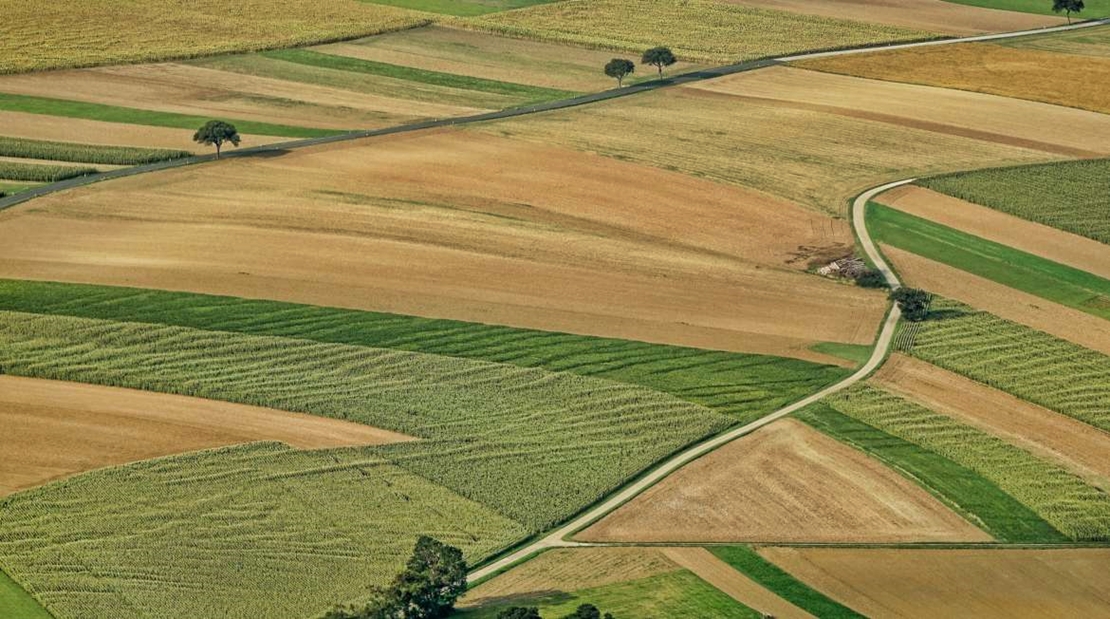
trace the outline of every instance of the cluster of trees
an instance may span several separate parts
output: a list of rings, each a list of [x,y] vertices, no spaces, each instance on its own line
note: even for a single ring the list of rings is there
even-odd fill
[[[931,300],[930,294],[924,290],[903,287],[893,291],[890,294],[890,298],[897,303],[903,315],[906,319],[914,322],[918,322],[923,320],[927,317],[929,304]]]
[[[654,47],[644,52],[641,59],[641,64],[657,67],[660,79],[663,75],[663,69],[676,63],[677,59],[670,49],[666,47]],[[604,72],[608,76],[618,80],[618,87],[622,87],[624,78],[635,72],[635,63],[631,60],[620,58],[614,58],[605,65]]]
[[[542,619],[537,607],[512,607],[502,611],[498,614],[497,619]],[[598,608],[591,604],[583,604],[578,607],[575,612],[562,618],[563,619],[614,619],[612,614],[608,613],[602,615]]]

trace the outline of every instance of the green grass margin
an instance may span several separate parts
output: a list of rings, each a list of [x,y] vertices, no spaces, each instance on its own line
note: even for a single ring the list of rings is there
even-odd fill
[[[0,608],[3,612],[4,619],[55,619],[53,615],[48,611],[22,587],[4,571],[0,568]]]
[[[865,619],[863,615],[821,593],[761,556],[752,547],[739,545],[737,546],[720,546],[706,547],[710,552],[739,572],[745,575],[774,593],[798,607],[822,619]]]
[[[1057,15],[1064,17],[1063,13],[1057,14],[1052,12],[1052,3],[1048,0],[945,0],[954,3],[990,9],[1048,15]],[[1080,13],[1072,13],[1072,21],[1076,22],[1110,16],[1110,3],[1106,0],[1084,0],[1087,7]]]

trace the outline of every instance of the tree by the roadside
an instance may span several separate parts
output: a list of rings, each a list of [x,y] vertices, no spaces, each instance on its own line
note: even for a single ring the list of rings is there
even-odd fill
[[[234,125],[223,121],[215,120],[211,120],[197,130],[194,136],[194,141],[200,144],[212,146],[216,148],[217,159],[220,158],[221,150],[224,143],[230,143],[237,147],[240,143],[241,139]]]
[[[868,268],[859,273],[855,278],[856,283],[861,287],[868,288],[884,288],[889,285],[882,272],[876,269]]]
[[[602,615],[597,607],[591,604],[583,604],[578,607],[575,612],[564,617],[564,619],[614,619],[611,613],[605,613],[604,617]]]
[[[634,73],[635,69],[635,64],[630,60],[618,58],[614,58],[605,65],[604,71],[606,75],[618,81],[618,87],[623,87],[623,79],[630,74]]]
[[[928,308],[930,300],[930,296],[928,292],[919,289],[902,287],[890,293],[890,298],[896,302],[904,317],[911,321],[917,322],[925,319],[928,313]]]
[[[1065,12],[1067,16],[1069,25],[1071,22],[1071,14],[1074,13],[1079,14],[1085,7],[1083,0],[1053,0],[1053,5],[1052,10],[1056,13]]]
[[[498,612],[497,619],[542,619],[537,607],[511,607]]]
[[[663,69],[676,63],[677,59],[669,48],[660,46],[648,50],[644,52],[641,60],[642,64],[653,66],[657,68],[660,79],[663,75]]]

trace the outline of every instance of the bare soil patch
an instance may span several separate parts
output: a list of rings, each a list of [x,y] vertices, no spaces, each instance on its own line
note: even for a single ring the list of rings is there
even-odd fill
[[[1066,232],[914,185],[906,185],[882,194],[876,199],[880,203],[953,228],[1110,279],[1110,246],[1088,238]]]
[[[577,536],[582,541],[631,542],[737,542],[741,541],[852,542],[985,541],[991,537],[964,520],[913,483],[860,452],[827,437],[796,420],[784,420],[731,443],[681,469]]]
[[[404,435],[356,423],[303,414],[202,399],[117,388],[0,375],[0,424],[4,429],[4,448],[0,457],[0,496],[92,469],[190,451],[256,441],[279,441],[303,449],[385,444],[413,439]]]
[[[1005,619],[1048,617],[1072,617],[1105,618],[1110,614],[1110,549],[1018,550],[1002,549],[958,550],[775,548],[762,548],[761,554],[808,584],[865,615],[877,617],[972,617]]]
[[[778,105],[786,103],[808,109],[872,120],[1074,157],[1094,157],[1110,153],[1110,119],[1101,114],[976,93],[864,79],[827,73],[811,72],[789,67],[773,67],[696,84],[692,88],[738,96],[748,100],[765,100]]]
[[[1064,24],[1063,18],[987,9],[938,0],[772,0],[757,2],[753,0],[726,0],[732,3],[759,8],[775,9],[818,16],[847,19],[923,30],[950,35],[965,35],[1022,30]]]
[[[1110,434],[1050,410],[1031,404],[1006,393],[905,355],[894,354],[871,380],[887,389],[923,403],[933,410],[947,414],[1007,440],[1012,443],[1059,463],[1105,490],[1110,490]]]
[[[0,247],[0,272],[6,277],[90,282],[206,292],[459,319],[689,345],[828,359],[804,348],[817,340],[869,344],[885,307],[882,295],[797,272],[797,247],[851,243],[844,224],[762,194],[596,156],[471,133],[448,131],[394,137],[293,152],[273,158],[246,158],[130,178],[47,197],[0,214],[0,232],[13,241]]]
[[[665,556],[744,605],[766,616],[787,619],[800,619],[813,618],[811,614],[801,609],[739,572],[704,548],[696,547],[677,547],[662,550]]]
[[[954,299],[1012,321],[1017,322],[1085,347],[1110,355],[1110,323],[1102,318],[1046,300],[1040,297],[1016,290],[995,282],[897,248],[883,245],[882,250],[891,260],[908,284]]]

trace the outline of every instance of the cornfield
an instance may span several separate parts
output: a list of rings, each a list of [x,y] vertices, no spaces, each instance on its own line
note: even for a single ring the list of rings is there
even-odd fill
[[[32,140],[0,136],[0,156],[109,165],[137,165],[185,157],[191,154],[187,151],[142,148],[121,146],[111,146]]]
[[[82,166],[54,165],[0,161],[0,179],[6,180],[36,182],[54,182],[76,177],[97,173],[97,168]]]

